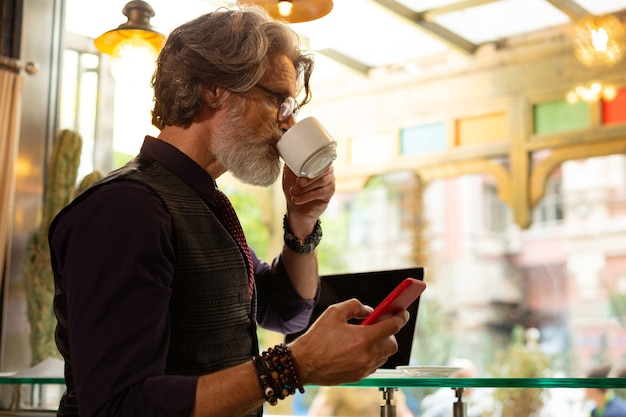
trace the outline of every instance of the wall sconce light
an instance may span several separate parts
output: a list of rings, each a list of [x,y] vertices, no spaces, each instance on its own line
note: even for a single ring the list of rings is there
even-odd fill
[[[153,9],[147,2],[140,0],[134,0],[127,3],[122,12],[128,19],[126,23],[122,24],[115,29],[106,32],[94,40],[95,45],[98,50],[113,57],[112,69],[113,74],[117,79],[130,71],[137,71],[138,67],[142,67],[146,70],[153,69],[156,58],[165,41],[166,36],[154,30],[150,23],[150,19],[156,14]],[[139,69],[142,73],[144,69]]]
[[[238,6],[246,6],[257,5],[263,8],[275,19],[284,21],[288,23],[297,23],[315,20],[327,15],[333,8],[333,0],[237,0]]]
[[[620,20],[613,15],[607,14],[608,15],[597,16],[591,15],[581,19],[575,24],[573,33],[574,39],[574,51],[577,58],[582,64],[588,67],[609,67],[618,63],[621,59],[626,49],[626,29]]]

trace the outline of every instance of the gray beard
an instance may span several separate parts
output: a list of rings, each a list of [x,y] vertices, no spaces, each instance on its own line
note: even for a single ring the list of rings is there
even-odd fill
[[[214,150],[215,154],[229,172],[236,178],[245,183],[258,186],[268,186],[273,184],[278,178],[282,170],[282,163],[279,158],[270,158],[268,152],[268,147],[252,146],[242,146],[239,148],[231,147],[216,147]]]
[[[276,182],[282,170],[282,163],[274,146],[275,140],[268,140],[261,143],[248,139],[254,137],[273,138],[280,134],[279,128],[253,132],[246,128],[240,111],[233,109],[233,113],[229,115],[228,122],[220,126],[214,133],[212,145],[212,151],[217,158],[232,175],[244,183],[259,186],[268,186]]]

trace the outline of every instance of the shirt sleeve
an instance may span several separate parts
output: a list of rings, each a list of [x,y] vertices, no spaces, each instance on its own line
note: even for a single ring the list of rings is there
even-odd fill
[[[57,295],[64,294],[67,312],[66,323],[67,347],[70,353],[69,364],[72,368],[80,415],[91,416],[133,415],[140,416],[188,416],[194,405],[197,377],[164,375],[169,341],[169,302],[175,263],[171,219],[160,199],[144,185],[132,182],[118,182],[103,186],[66,212],[58,221],[51,239],[51,246],[57,284]]]
[[[270,265],[259,260],[251,248],[255,270],[255,278],[258,298],[257,299],[257,318],[259,325],[263,328],[285,334],[292,334],[300,332],[308,326],[315,304],[319,295],[319,285],[317,297],[313,300],[305,300],[295,290],[279,256]]]

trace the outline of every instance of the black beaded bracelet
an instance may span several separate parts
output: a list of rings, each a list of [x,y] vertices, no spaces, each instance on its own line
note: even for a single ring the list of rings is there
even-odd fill
[[[284,241],[287,247],[297,253],[302,254],[306,254],[312,252],[317,247],[321,240],[322,234],[321,223],[319,219],[317,220],[312,233],[304,239],[301,239],[294,235],[288,224],[287,214],[285,214],[283,219],[284,235]]]
[[[267,367],[263,358],[257,355],[252,357],[252,361],[255,367],[261,387],[261,389],[266,400],[270,405],[276,405],[278,401],[275,388],[272,385],[270,377],[268,371]]]
[[[286,396],[295,394],[296,389],[301,393],[306,392],[303,386],[300,382],[294,361],[290,349],[284,342],[267,350],[262,353],[262,358],[268,369],[277,398],[283,400]]]

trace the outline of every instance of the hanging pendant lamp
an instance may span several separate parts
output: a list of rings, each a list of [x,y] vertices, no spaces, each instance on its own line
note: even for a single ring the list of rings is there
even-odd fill
[[[616,65],[622,58],[626,52],[626,29],[623,23],[616,17],[610,14],[597,16],[590,15],[579,20],[574,27],[574,51],[577,58],[582,64],[588,67],[610,67]]]
[[[156,53],[160,51],[165,41],[166,36],[154,30],[150,23],[150,19],[156,14],[153,9],[147,2],[140,0],[134,0],[127,3],[122,12],[128,19],[126,23],[122,24],[115,29],[106,32],[94,40],[96,48],[103,53],[115,56],[121,44],[127,43],[137,45],[148,45],[153,48]]]
[[[327,15],[333,8],[333,4],[332,0],[237,0],[237,4],[240,6],[258,5],[265,9],[274,19],[284,21],[288,23],[300,23],[315,20]]]

